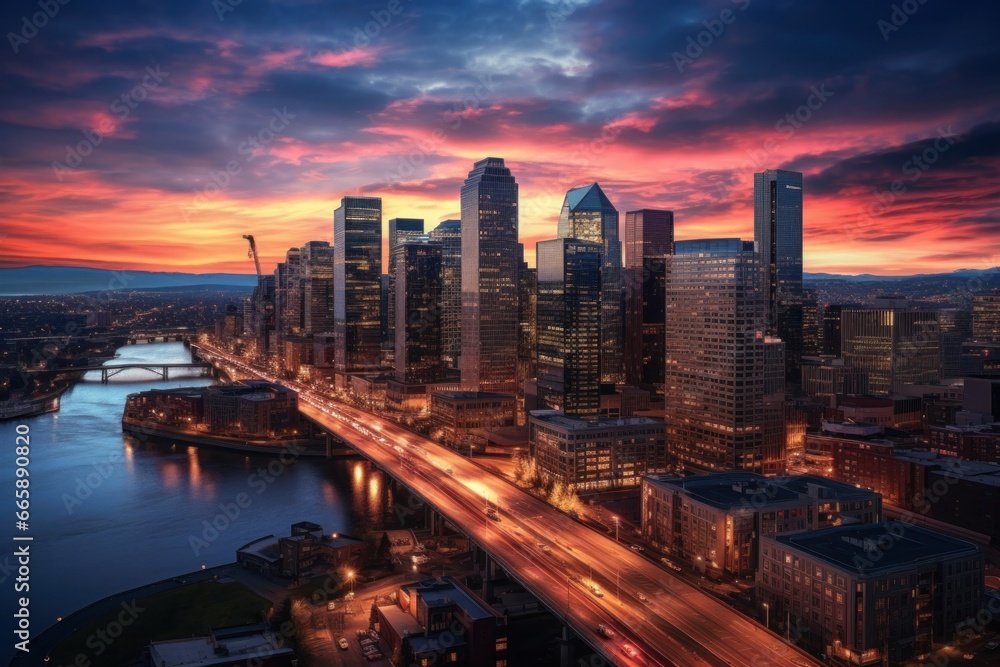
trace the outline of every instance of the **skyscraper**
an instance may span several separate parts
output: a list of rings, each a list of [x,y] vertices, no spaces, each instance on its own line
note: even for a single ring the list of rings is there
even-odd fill
[[[826,356],[840,357],[842,344],[841,323],[843,306],[838,304],[827,304],[823,310],[822,354]]]
[[[380,328],[382,259],[381,236],[382,200],[378,197],[349,197],[343,197],[334,214],[335,297],[334,302],[335,368],[338,373],[364,372],[378,370],[381,362],[381,333]]]
[[[518,312],[517,299],[518,283],[517,249],[518,241],[518,185],[502,158],[489,157],[476,162],[461,190],[461,222],[462,338],[461,383],[463,389],[469,391],[515,393],[518,331]]]
[[[388,275],[389,280],[387,309],[387,333],[390,340],[394,340],[395,314],[396,301],[395,296],[395,268],[393,251],[397,245],[411,238],[422,236],[424,232],[424,219],[394,218],[389,220]]]
[[[782,423],[783,403],[768,399],[775,393],[773,364],[783,363],[781,343],[765,337],[767,302],[760,256],[754,249],[754,243],[735,239],[708,239],[675,243],[675,255],[667,257],[666,291],[665,414],[667,443],[672,457],[688,468],[701,471],[739,469],[771,474],[784,470],[784,432],[775,426]]]
[[[607,350],[601,346],[601,295],[602,243],[562,238],[538,243],[536,257],[538,272],[537,302],[538,394],[539,403],[551,409],[561,410],[565,416],[583,419],[598,419],[600,406],[600,375],[602,354]]]
[[[877,394],[892,394],[908,383],[927,384],[940,378],[940,335],[939,312],[902,307],[881,307],[862,309],[844,309],[841,314],[842,354],[845,365],[868,373],[870,392]]]
[[[674,217],[672,211],[665,210],[643,209],[626,213],[624,232],[625,318],[624,362],[625,366],[625,382],[631,385],[652,387],[662,393],[663,387],[664,359],[663,355],[665,302],[665,256],[673,252],[674,234]]]
[[[326,241],[310,241],[300,249],[300,260],[303,289],[303,334],[333,333],[335,328],[334,315],[334,248]]]
[[[412,237],[397,244],[393,250],[396,289],[395,326],[395,378],[400,383],[417,384],[438,382],[443,377],[441,304],[442,286],[442,244],[425,237]]]
[[[989,342],[1000,343],[1000,288],[991,291],[977,293],[972,296],[972,338],[979,342]]]
[[[802,277],[803,257],[802,241],[803,221],[802,173],[782,170],[768,170],[754,175],[754,237],[762,257],[767,277],[768,303],[768,333],[778,337],[786,344],[786,380],[798,384],[800,377],[800,362],[803,351]]]
[[[462,255],[461,220],[445,220],[428,233],[430,238],[442,243],[442,329],[443,359],[449,368],[458,368],[461,351],[461,310],[462,306],[461,259]]]
[[[301,254],[298,247],[287,250],[285,261],[278,264],[275,271],[276,281],[276,342],[280,347],[288,336],[302,333],[302,295],[300,258]]]
[[[524,260],[523,244],[519,243],[519,258],[518,307],[519,311],[518,368],[518,396],[523,390],[525,380],[537,377],[537,336],[536,321],[537,299],[537,268],[529,268]]]
[[[802,354],[808,356],[818,356],[822,351],[823,313],[820,305],[817,291],[813,289],[803,289],[802,311],[803,315],[803,322],[802,333],[803,347]]]
[[[565,196],[558,224],[558,237],[596,242],[601,244],[604,260],[602,269],[601,334],[602,340],[601,381],[607,383],[624,383],[624,327],[622,261],[622,250],[618,232],[619,216],[617,211],[596,181],[590,185],[569,190]]]

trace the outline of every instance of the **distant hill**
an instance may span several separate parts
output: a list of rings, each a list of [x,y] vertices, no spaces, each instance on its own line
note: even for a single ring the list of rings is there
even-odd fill
[[[98,291],[204,287],[208,286],[223,287],[252,288],[257,282],[256,275],[218,273],[198,274],[175,272],[117,271],[79,267],[32,266],[20,268],[0,269],[0,296],[13,296],[55,294],[72,294]]]
[[[829,274],[804,274],[805,287],[817,290],[820,300],[825,303],[847,303],[871,304],[877,296],[892,294],[904,295],[918,304],[940,307],[968,307],[973,293],[1000,288],[1000,266],[991,269],[977,270],[964,269],[942,274],[921,274],[913,276],[877,276],[868,274],[857,276]]]

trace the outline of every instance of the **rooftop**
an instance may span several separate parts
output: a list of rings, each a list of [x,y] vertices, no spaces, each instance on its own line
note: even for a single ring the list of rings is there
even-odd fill
[[[565,416],[560,410],[532,410],[529,415],[533,420],[540,421],[568,430],[594,430],[628,426],[646,426],[663,425],[662,420],[649,417],[637,416],[622,418],[613,418],[589,421]]]
[[[232,628],[220,628],[211,630],[218,641],[213,641],[211,637],[202,637],[154,642],[150,642],[150,655],[157,667],[208,667],[218,665],[228,666],[251,657],[259,659],[275,656],[293,656],[292,648],[282,646],[279,640],[262,626],[237,626]]]
[[[843,570],[862,575],[894,570],[935,561],[973,555],[979,552],[979,547],[974,544],[914,525],[893,522],[867,525],[860,524],[830,528],[813,532],[782,534],[769,538],[785,545],[793,547],[817,560],[826,562]],[[890,545],[886,548],[879,545],[880,538],[883,545],[888,541]]]
[[[453,400],[514,400],[515,397],[511,394],[469,391],[439,391],[432,393],[432,396],[438,396],[446,399]]]
[[[663,488],[672,489],[682,489],[687,496],[704,504],[723,510],[742,507],[752,502],[753,509],[757,509],[769,505],[786,503],[800,500],[800,494],[775,484],[773,480],[756,473],[739,471],[726,472],[686,477],[673,477],[665,475],[650,475],[645,478]]]
[[[421,598],[428,607],[435,607],[455,604],[474,620],[493,618],[498,615],[475,597],[452,577],[445,578],[420,581],[403,587],[411,596],[415,594]]]

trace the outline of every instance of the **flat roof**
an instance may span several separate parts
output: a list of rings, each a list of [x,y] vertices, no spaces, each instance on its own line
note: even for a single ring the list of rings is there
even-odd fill
[[[276,561],[281,559],[280,538],[268,534],[268,536],[260,538],[237,549],[237,553],[246,553],[270,561]]]
[[[423,636],[423,628],[412,616],[402,610],[399,606],[394,604],[378,607],[379,612],[393,628],[400,637],[417,636]]]
[[[289,646],[278,646],[277,641],[271,633],[236,637],[219,642],[219,646],[225,646],[228,651],[224,654],[216,654],[216,644],[208,637],[199,637],[150,643],[150,651],[157,667],[208,667],[216,665],[231,665],[251,656],[261,658],[294,654]]]
[[[852,484],[811,474],[804,474],[775,479],[776,483],[794,492],[815,497],[820,500],[827,499],[840,499],[862,497],[870,497],[877,494],[867,489],[859,488]],[[818,488],[829,492],[821,496],[813,496],[810,492],[812,488]]]
[[[430,608],[454,603],[465,611],[469,617],[476,620],[490,618],[494,618],[498,615],[482,602],[473,596],[452,577],[447,577],[440,580],[426,580],[403,586],[411,595],[417,594]]]
[[[801,500],[800,494],[776,484],[773,480],[756,473],[741,471],[733,471],[685,477],[670,477],[663,475],[649,475],[645,478],[662,487],[670,489],[680,488],[688,497],[701,503],[720,509],[730,509],[743,506],[752,501],[753,509],[759,509],[764,506],[791,502]]]
[[[934,561],[972,555],[980,551],[977,545],[915,525],[892,522],[876,524],[859,524],[829,528],[817,531],[781,534],[767,538],[797,549],[820,561],[826,562],[843,570],[862,575],[876,573]],[[890,543],[887,548],[878,546],[880,538],[883,544]]]
[[[622,418],[612,418],[589,421],[565,416],[560,410],[534,410],[529,412],[532,419],[568,430],[597,430],[633,426],[660,426],[664,424],[663,420],[649,417],[637,416]]]
[[[511,394],[488,392],[464,391],[434,391],[431,396],[437,396],[452,400],[514,400],[515,396]]]

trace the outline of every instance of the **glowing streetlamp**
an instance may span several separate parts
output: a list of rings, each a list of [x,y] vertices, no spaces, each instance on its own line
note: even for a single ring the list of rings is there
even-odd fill
[[[355,574],[353,570],[347,570],[347,577],[351,584],[351,593],[353,597],[354,591],[354,582]]]
[[[620,541],[619,540],[619,533],[620,519],[616,514],[611,517],[614,522],[615,526],[615,530],[616,542]]]
[[[766,621],[765,625],[769,630],[769,605],[766,601],[763,605],[765,609],[766,615]]]

